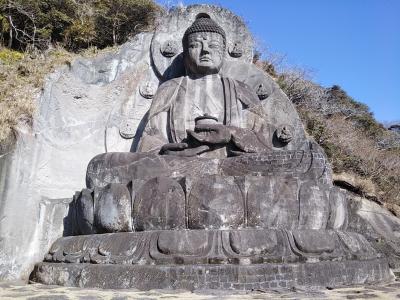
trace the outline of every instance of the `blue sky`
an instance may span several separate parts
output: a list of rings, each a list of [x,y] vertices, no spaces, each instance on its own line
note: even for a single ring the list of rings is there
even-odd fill
[[[198,3],[219,5],[229,9],[236,14],[243,18],[256,38],[260,43],[262,49],[285,56],[286,61],[291,65],[297,66],[312,70],[313,79],[324,86],[339,85],[353,98],[368,105],[375,116],[380,122],[400,120],[400,0],[267,0],[204,0],[200,1],[186,0],[176,1],[157,0],[161,4],[173,5],[180,3],[187,5]]]

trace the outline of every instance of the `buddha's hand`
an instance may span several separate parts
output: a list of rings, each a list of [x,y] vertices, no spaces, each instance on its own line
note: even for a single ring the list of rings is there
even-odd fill
[[[159,153],[162,155],[168,155],[183,156],[187,157],[194,156],[198,155],[209,150],[209,147],[205,145],[200,146],[195,148],[188,148],[188,144],[184,143],[169,143],[162,146],[162,147]]]
[[[209,144],[213,145],[218,144],[226,144],[230,142],[231,138],[231,132],[230,127],[226,126],[222,124],[197,124],[194,130],[187,130],[188,136],[192,137],[199,142],[203,144]]]

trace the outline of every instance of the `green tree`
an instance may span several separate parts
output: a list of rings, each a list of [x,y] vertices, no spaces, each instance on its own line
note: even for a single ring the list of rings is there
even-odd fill
[[[65,43],[66,47],[73,50],[77,50],[88,47],[92,45],[97,36],[96,28],[95,23],[96,23],[97,11],[92,1],[80,1],[74,10],[73,20],[65,30]]]
[[[154,13],[158,7],[152,0],[0,0],[0,44],[14,49],[23,50],[29,47],[45,49],[50,43],[58,43],[72,50],[78,50],[92,45],[102,48],[107,46],[119,44],[125,41],[132,35],[144,29],[153,22]]]
[[[153,22],[154,14],[157,8],[153,1],[147,0],[98,0],[95,5],[98,13],[97,22],[97,42],[102,47],[109,45],[116,45],[124,42],[132,35],[142,30]]]

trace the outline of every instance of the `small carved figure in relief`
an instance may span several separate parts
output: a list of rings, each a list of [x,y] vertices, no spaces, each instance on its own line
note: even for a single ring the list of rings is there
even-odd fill
[[[168,41],[164,42],[160,49],[163,56],[170,58],[176,55],[178,51],[178,48],[175,41],[171,40],[166,40]]]
[[[256,93],[259,99],[262,100],[266,99],[269,96],[266,89],[263,84],[259,84],[258,89],[257,87]]]
[[[148,82],[139,87],[139,92],[141,96],[147,99],[152,99],[154,96],[156,92],[156,88],[155,85],[150,82]]]
[[[243,54],[243,50],[242,43],[239,41],[235,41],[233,45],[229,50],[229,53],[232,57],[237,58],[241,57]]]
[[[292,131],[289,126],[281,126],[281,127],[277,129],[276,134],[279,141],[284,144],[287,144],[291,142],[293,137],[292,135]]]

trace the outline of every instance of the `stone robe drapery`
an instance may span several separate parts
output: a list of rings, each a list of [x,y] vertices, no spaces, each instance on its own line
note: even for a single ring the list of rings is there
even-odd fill
[[[189,107],[194,100],[188,93],[191,84],[200,79],[192,80],[186,76],[172,79],[162,84],[159,88],[154,98],[148,114],[148,121],[142,137],[139,144],[139,152],[147,152],[153,150],[158,150],[167,143],[178,143],[183,141],[187,136],[186,129],[193,129],[194,124],[189,124],[187,114],[191,113]],[[258,132],[265,122],[263,108],[255,93],[244,83],[228,78],[219,76],[214,79],[219,81],[223,90],[223,117],[222,124],[247,129]]]

